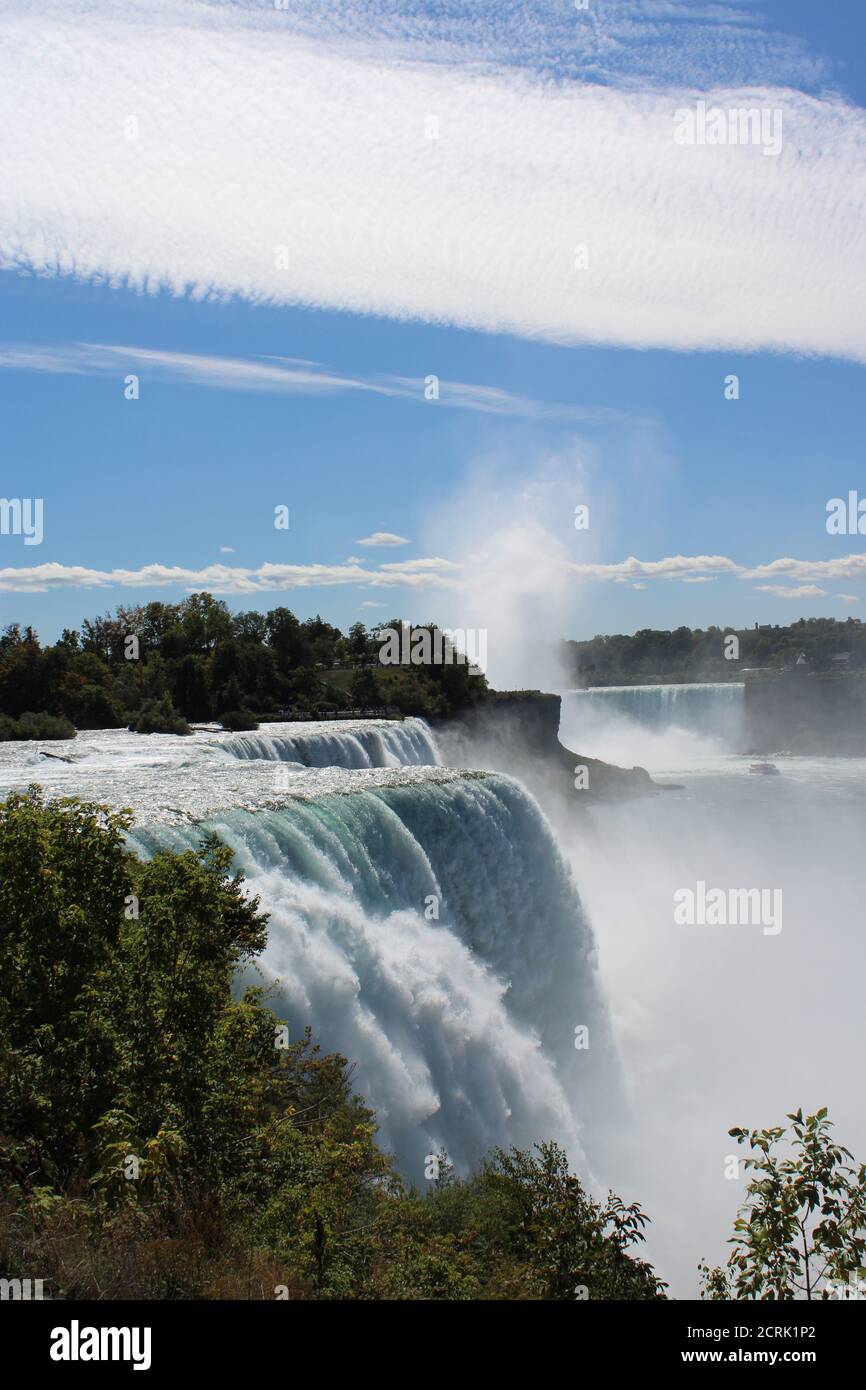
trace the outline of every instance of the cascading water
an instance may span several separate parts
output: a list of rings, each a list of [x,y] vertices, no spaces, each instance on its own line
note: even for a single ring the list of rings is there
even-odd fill
[[[260,967],[275,989],[273,1005],[297,1038],[308,1023],[325,1047],[341,1051],[357,1064],[356,1082],[376,1110],[385,1144],[395,1150],[405,1172],[421,1181],[425,1156],[444,1148],[458,1167],[469,1167],[494,1144],[528,1144],[542,1137],[557,1137],[581,1160],[580,1127],[601,1087],[616,1093],[617,1071],[607,1018],[597,983],[594,942],[569,871],[537,806],[516,783],[504,777],[476,776],[327,795],[256,813],[230,810],[196,826],[135,827],[130,840],[142,853],[195,847],[204,829],[213,829],[235,852],[236,862],[270,914],[269,937]],[[575,1050],[574,1031],[579,1024],[589,1028],[589,1051]]]
[[[459,1169],[471,1168],[494,1144],[525,1146],[548,1136],[565,1144],[575,1163],[587,1164],[585,1119],[611,1110],[619,1092],[619,1072],[596,969],[594,942],[571,874],[541,811],[519,784],[503,776],[442,769],[431,733],[422,721],[274,726],[243,738],[206,729],[187,739],[101,730],[44,750],[34,745],[0,745],[0,785],[20,787],[39,780],[48,792],[132,807],[137,816],[129,841],[142,854],[196,847],[210,828],[233,849],[238,867],[270,916],[268,942],[258,967],[273,988],[272,1005],[297,1038],[309,1024],[323,1048],[340,1051],[356,1064],[354,1082],[376,1111],[384,1143],[394,1150],[406,1175],[421,1182],[426,1155],[445,1149]],[[575,1028],[588,1028],[589,1049],[575,1047]]]
[[[669,768],[700,755],[724,755],[744,751],[744,685],[740,681],[698,684],[596,687],[568,693],[563,699],[561,736],[585,753],[624,765],[640,764],[652,768]]]
[[[279,734],[264,731],[234,736],[219,744],[226,753],[241,759],[279,761],[315,768],[331,767],[354,768],[437,765],[439,760],[431,732],[423,719],[408,719],[401,723],[373,723],[300,725]]]

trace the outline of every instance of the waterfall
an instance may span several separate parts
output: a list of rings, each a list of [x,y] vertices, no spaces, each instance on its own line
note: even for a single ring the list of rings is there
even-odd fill
[[[581,1125],[602,1089],[609,1098],[618,1092],[618,1073],[608,1020],[597,980],[595,946],[573,878],[537,805],[518,784],[505,777],[475,775],[290,800],[279,809],[221,812],[198,826],[135,826],[130,841],[141,854],[195,847],[205,829],[213,829],[234,851],[237,865],[270,915],[268,943],[259,967],[274,990],[272,1004],[296,1039],[309,1024],[319,1042],[356,1062],[355,1084],[377,1111],[383,1144],[394,1150],[407,1177],[422,1182],[425,1156],[444,1148],[459,1168],[471,1167],[493,1144],[525,1144],[555,1136],[582,1160]],[[575,1049],[575,1027],[589,1028],[589,1050]]]
[[[744,746],[744,684],[738,681],[697,684],[665,684],[591,688],[573,692],[563,698],[561,736],[585,753],[625,765],[639,764],[650,767],[681,766],[701,756],[738,753]]]
[[[431,731],[422,719],[409,719],[398,723],[357,722],[353,724],[324,724],[292,726],[280,725],[279,732],[260,732],[232,736],[219,746],[228,754],[239,759],[279,761],[306,767],[339,767],[352,769],[405,766],[438,765],[439,759]]]
[[[704,734],[728,736],[736,735],[742,726],[742,716],[744,684],[739,681],[696,684],[662,684],[642,686],[594,687],[575,693],[578,697],[651,728],[674,726]]]
[[[620,1089],[619,1070],[597,975],[595,945],[573,878],[539,806],[520,785],[505,776],[443,768],[428,725],[413,720],[271,725],[242,736],[204,728],[188,739],[115,730],[82,732],[70,749],[70,761],[45,760],[36,745],[0,746],[0,790],[41,782],[48,795],[75,795],[135,811],[129,843],[141,854],[194,848],[211,829],[234,851],[236,865],[270,917],[267,946],[249,979],[272,986],[271,1004],[297,1039],[308,1025],[324,1049],[339,1051],[357,1066],[352,1081],[376,1111],[383,1143],[394,1151],[407,1178],[423,1183],[425,1157],[444,1148],[461,1171],[471,1167],[495,1144],[528,1146],[545,1137],[556,1138],[586,1170],[598,1143],[599,1115],[610,1121]],[[575,1028],[589,1029],[589,1049],[575,1048]]]

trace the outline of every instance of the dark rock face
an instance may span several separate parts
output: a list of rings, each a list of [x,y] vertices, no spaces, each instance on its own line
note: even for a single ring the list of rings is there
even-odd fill
[[[866,756],[866,678],[860,676],[803,672],[795,670],[781,674],[747,679],[745,690],[745,712],[747,751],[763,753],[786,751],[800,754]]]
[[[434,722],[436,737],[445,762],[452,766],[482,768],[511,774],[521,780],[542,804],[551,796],[578,811],[600,801],[650,795],[660,790],[643,768],[624,769],[570,751],[559,740],[560,696],[538,692],[503,692],[451,719]]]

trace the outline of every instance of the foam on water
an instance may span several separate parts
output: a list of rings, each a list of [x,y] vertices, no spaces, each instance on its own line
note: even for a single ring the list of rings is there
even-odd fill
[[[459,1168],[471,1167],[494,1143],[527,1145],[547,1136],[565,1143],[574,1161],[586,1165],[583,1127],[604,1093],[609,1108],[618,1093],[618,1068],[597,974],[594,941],[570,870],[537,803],[509,777],[441,768],[432,735],[421,721],[373,722],[366,726],[281,726],[238,737],[204,729],[191,738],[100,731],[46,748],[68,760],[46,759],[35,745],[0,746],[0,784],[7,789],[38,781],[50,792],[132,807],[137,819],[129,840],[141,854],[196,847],[207,829],[218,832],[270,917],[268,943],[259,967],[274,991],[273,1003],[297,1038],[308,1024],[324,1048],[339,1050],[356,1064],[355,1083],[377,1112],[384,1143],[394,1149],[407,1176],[422,1182],[425,1156],[444,1148]],[[589,1027],[590,1051],[573,1046],[576,1025]],[[327,758],[341,759],[341,766],[318,765]]]

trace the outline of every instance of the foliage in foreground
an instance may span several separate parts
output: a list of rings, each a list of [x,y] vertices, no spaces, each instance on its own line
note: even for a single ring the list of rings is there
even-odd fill
[[[740,1145],[748,1143],[752,1156],[743,1161],[752,1174],[730,1243],[733,1247],[725,1268],[700,1266],[705,1297],[716,1299],[813,1300],[858,1293],[866,1252],[866,1164],[853,1165],[853,1155],[834,1141],[825,1107],[804,1118],[802,1109],[788,1115],[791,1126],[749,1131],[738,1127],[728,1132]]]
[[[444,1161],[439,1179],[423,1193],[406,1186],[376,1141],[375,1117],[354,1092],[346,1059],[322,1055],[308,1037],[284,1047],[282,1029],[257,988],[233,998],[231,987],[264,947],[267,920],[230,867],[231,852],[209,837],[197,853],[161,853],[143,864],[123,846],[131,816],[73,798],[45,804],[37,787],[0,806],[0,1269],[6,1277],[43,1277],[50,1296],[92,1298],[651,1299],[665,1296],[651,1268],[633,1255],[647,1219],[637,1205],[591,1199],[554,1142],[530,1152],[496,1152],[467,1180],[455,1178]]]

